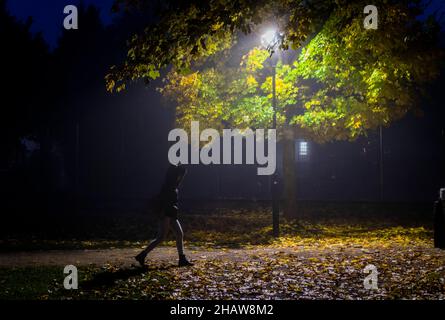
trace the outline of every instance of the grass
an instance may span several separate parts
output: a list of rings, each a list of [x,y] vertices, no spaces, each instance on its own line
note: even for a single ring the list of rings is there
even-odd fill
[[[0,268],[0,275],[2,288],[0,292],[0,300],[62,300],[83,299],[87,300],[110,299],[164,299],[170,296],[172,283],[170,274],[164,270],[169,268],[143,269],[139,268],[129,269],[124,269],[114,266],[106,265],[101,267],[93,266],[78,267],[79,284],[80,290],[65,290],[63,285],[64,276],[62,267],[47,266],[14,268]]]
[[[0,291],[0,300],[12,299],[17,300],[37,299],[49,294],[48,290],[50,286],[54,281],[54,279],[60,279],[62,274],[60,267],[51,267],[43,266],[41,267],[11,268],[0,268],[0,285],[2,289]]]
[[[280,217],[280,239],[272,238],[271,217],[270,209],[259,207],[251,209],[213,209],[210,214],[208,210],[197,210],[182,215],[180,219],[184,229],[186,245],[196,247],[219,248],[241,248],[253,246],[294,246],[318,244],[323,245],[332,245],[344,243],[351,245],[395,244],[416,245],[432,245],[432,227],[427,213],[407,210],[390,214],[384,210],[374,211],[366,207],[340,209],[331,205],[331,209],[319,205],[316,211],[308,212],[303,210],[297,219],[286,220]],[[0,251],[42,250],[57,249],[89,249],[139,247],[156,236],[157,221],[148,214],[130,212],[121,214],[81,216],[71,221],[66,221],[59,217],[32,223],[33,228],[8,228],[4,237],[0,242]],[[174,235],[170,234],[166,245],[173,245]]]

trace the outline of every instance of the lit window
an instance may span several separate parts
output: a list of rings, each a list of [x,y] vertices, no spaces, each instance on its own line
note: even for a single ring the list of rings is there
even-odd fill
[[[300,142],[299,155],[302,156],[307,156],[308,154],[308,147],[307,142],[303,141]]]

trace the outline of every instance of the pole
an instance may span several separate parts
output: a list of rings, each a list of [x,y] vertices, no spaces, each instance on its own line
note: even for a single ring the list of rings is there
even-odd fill
[[[74,178],[74,192],[75,204],[74,209],[77,214],[78,209],[79,211],[80,203],[79,205],[80,199],[79,181],[80,171],[80,159],[79,155],[80,149],[80,132],[79,121],[77,118],[75,125],[75,156],[74,171],[75,169]]]
[[[441,172],[441,179],[440,184],[441,182],[441,187],[445,187],[445,126],[443,126],[441,132],[441,141],[442,145],[441,156],[442,162],[441,160],[442,165]]]
[[[272,67],[272,90],[273,98],[272,102],[273,110],[273,129],[276,129],[277,124],[276,119],[277,110],[276,101],[276,66],[275,63]]]
[[[277,199],[277,192],[278,184],[277,177],[275,173],[272,178],[272,203],[273,237],[279,237],[279,199]],[[276,65],[272,63],[272,93],[273,99],[272,97],[273,117],[273,129],[277,130],[276,129],[277,125],[276,112],[277,114],[276,97]]]
[[[379,130],[380,150],[379,155],[379,200],[382,201],[383,201],[383,190],[384,178],[383,173],[384,175],[383,168],[383,136],[382,125],[380,125]]]

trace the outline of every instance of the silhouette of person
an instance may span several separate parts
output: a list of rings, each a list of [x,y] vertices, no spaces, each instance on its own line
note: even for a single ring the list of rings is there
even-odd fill
[[[176,165],[170,165],[167,171],[164,183],[159,196],[160,206],[163,216],[160,221],[159,232],[156,238],[141,252],[134,258],[143,266],[147,255],[150,252],[163,241],[170,228],[173,230],[176,236],[176,245],[179,257],[178,266],[192,266],[194,263],[189,262],[184,254],[183,239],[183,231],[180,223],[178,219],[178,188],[182,181],[186,173],[186,169],[180,164]]]

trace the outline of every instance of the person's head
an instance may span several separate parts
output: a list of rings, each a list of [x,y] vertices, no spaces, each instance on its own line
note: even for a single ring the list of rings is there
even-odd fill
[[[166,183],[170,185],[176,186],[180,186],[179,185],[183,179],[187,171],[185,167],[183,165],[179,164],[175,165],[171,164],[168,169],[166,179]]]

